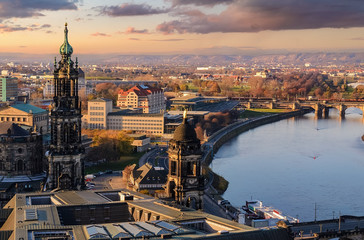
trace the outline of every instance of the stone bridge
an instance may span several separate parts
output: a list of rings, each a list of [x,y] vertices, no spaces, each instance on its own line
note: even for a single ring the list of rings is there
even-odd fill
[[[315,115],[318,117],[325,117],[325,118],[329,116],[329,108],[335,108],[338,110],[341,117],[345,117],[345,113],[346,109],[351,108],[355,108],[359,109],[364,113],[364,102],[354,102],[336,101],[338,102],[332,101],[297,101],[293,102],[283,101],[275,101],[269,100],[271,101],[241,101],[239,105],[248,108],[246,109],[261,108],[266,108],[273,109],[282,108],[296,110],[304,108],[310,108],[315,111]]]

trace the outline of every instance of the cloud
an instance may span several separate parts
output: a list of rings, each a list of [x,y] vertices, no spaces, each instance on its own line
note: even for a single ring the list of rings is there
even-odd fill
[[[260,0],[235,0],[224,10],[218,14],[206,14],[199,10],[178,9],[173,13],[180,19],[162,23],[157,26],[157,31],[167,34],[176,33],[201,33],[203,34],[215,32],[257,32],[267,30],[317,29],[320,28],[339,28],[364,27],[364,5],[362,1],[358,0],[319,0],[276,0],[272,1]]]
[[[100,37],[111,37],[111,35],[104,33],[97,32],[90,35],[96,37],[102,36]]]
[[[152,6],[145,4],[134,4],[126,3],[121,5],[115,6],[111,6],[95,7],[94,9],[98,11],[102,15],[106,15],[114,17],[131,16],[150,15],[166,13],[170,10],[168,9],[153,8]]]
[[[147,29],[137,30],[133,27],[128,27],[124,33],[127,34],[148,34],[148,30]]]
[[[154,39],[149,41],[168,41],[166,42],[170,41],[172,42],[175,41],[184,41],[188,39],[175,38],[173,39]]]
[[[27,27],[22,27],[18,25],[14,26],[10,26],[2,24],[0,24],[0,33],[14,32],[18,31],[22,31],[29,30],[29,28]]]
[[[358,41],[364,41],[364,37],[357,37],[353,38],[349,39],[349,40]]]
[[[10,18],[14,17],[21,18],[43,16],[42,11],[47,10],[51,11],[64,10],[76,10],[77,8],[76,4],[77,0],[57,0],[53,1],[45,0],[0,0],[0,18]]]
[[[128,40],[137,41],[141,40],[138,38],[128,38]]]
[[[220,4],[228,4],[233,2],[235,0],[167,0],[171,2],[172,2],[173,6],[182,5],[191,5],[204,6],[202,5],[212,6]]]
[[[12,24],[0,24],[0,33],[14,32],[21,31],[35,31],[39,30],[46,29],[50,28],[52,26],[49,24],[45,24],[41,25],[37,24],[31,24],[27,26],[16,25]]]

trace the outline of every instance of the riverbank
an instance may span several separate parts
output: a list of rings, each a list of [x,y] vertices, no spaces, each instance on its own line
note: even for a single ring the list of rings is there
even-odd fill
[[[209,137],[208,141],[203,144],[204,154],[202,161],[203,165],[207,166],[211,164],[215,153],[218,151],[221,146],[233,138],[248,130],[267,124],[279,121],[285,119],[298,116],[301,116],[311,111],[304,109],[294,111],[276,114],[273,114],[252,119],[240,120],[232,124],[221,129]]]
[[[209,167],[214,157],[214,155],[224,143],[228,142],[228,141],[244,132],[257,127],[267,124],[279,121],[285,119],[298,116],[301,116],[311,111],[302,109],[300,110],[268,115],[251,119],[246,119],[238,121],[218,131],[209,137],[208,141],[203,144],[204,154],[202,160],[202,164],[206,172],[210,171],[210,174],[207,174],[208,178],[208,185],[205,189],[205,194],[209,196],[218,208],[221,208],[226,211],[226,215],[222,217],[226,217],[238,221],[239,210],[232,206],[223,206],[216,204],[220,200],[225,200],[222,196],[228,187],[229,183],[224,177],[217,174],[212,171]],[[218,179],[214,179],[217,177],[218,175]],[[221,183],[218,181],[222,181]]]

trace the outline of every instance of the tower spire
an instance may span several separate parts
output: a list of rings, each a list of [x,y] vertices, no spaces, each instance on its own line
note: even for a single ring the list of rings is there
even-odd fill
[[[183,115],[183,123],[186,124],[187,122],[187,109],[185,109]]]
[[[68,26],[67,22],[65,23],[64,36],[64,42],[61,46],[60,49],[60,53],[61,55],[65,55],[69,56],[73,53],[73,49],[71,45],[69,44],[68,39],[68,30],[67,26]]]

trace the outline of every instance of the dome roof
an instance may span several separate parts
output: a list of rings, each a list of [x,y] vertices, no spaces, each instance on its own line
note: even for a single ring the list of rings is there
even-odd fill
[[[176,128],[173,139],[177,141],[195,141],[197,140],[197,136],[195,131],[193,127],[189,124],[188,125],[187,120],[185,117],[183,120],[183,123]]]
[[[68,39],[68,34],[67,23],[65,24],[64,37],[64,43],[61,45],[60,50],[60,54],[63,55],[71,55],[73,53],[73,49],[71,45],[69,44]]]

